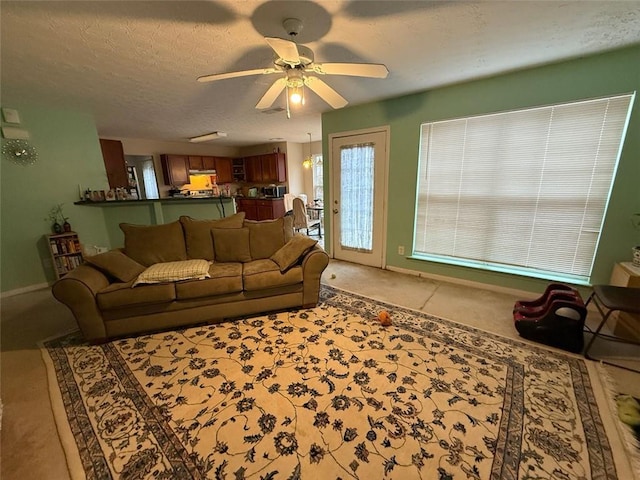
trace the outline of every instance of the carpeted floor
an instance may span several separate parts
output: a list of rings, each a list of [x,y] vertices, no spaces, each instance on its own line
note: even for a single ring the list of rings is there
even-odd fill
[[[597,375],[583,358],[503,338],[415,311],[388,305],[323,285],[321,303],[316,309],[294,311],[120,340],[100,346],[85,346],[75,333],[45,343],[56,420],[73,477],[101,478],[190,478],[267,479],[324,478],[525,479],[633,479]],[[384,328],[375,320],[380,309],[390,310],[394,325]]]

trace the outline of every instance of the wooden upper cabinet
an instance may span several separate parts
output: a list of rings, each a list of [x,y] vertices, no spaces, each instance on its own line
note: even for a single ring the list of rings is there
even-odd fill
[[[259,156],[250,156],[245,158],[245,168],[246,180],[249,182],[263,182],[262,166],[261,157]]]
[[[245,165],[246,180],[249,182],[274,183],[286,181],[286,158],[284,153],[271,153],[267,154],[245,157],[244,161]]]
[[[273,153],[271,154],[261,155],[262,171],[263,182],[282,182],[286,181],[286,161],[284,153]]]
[[[217,157],[209,156],[203,156],[202,159],[202,169],[207,170],[217,170]]]
[[[129,187],[129,182],[125,159],[124,158],[123,146],[121,141],[115,140],[99,139],[102,152],[106,172],[110,188]]]
[[[166,155],[161,155],[161,160],[165,184],[179,187],[185,184],[189,183],[189,156],[183,155],[164,154]]]
[[[199,156],[188,156],[188,161],[189,169],[192,170],[203,170],[203,157]]]
[[[215,170],[217,175],[217,183],[221,184],[234,182],[234,159],[230,157],[204,156],[190,155],[163,154],[161,157],[165,183],[169,185],[180,186],[189,182],[189,170],[200,170],[206,171]],[[254,179],[249,180],[249,175],[247,175],[247,181],[262,182],[262,161],[260,156],[248,157],[255,159]],[[284,170],[284,159],[281,166]]]
[[[215,157],[215,168],[217,175],[217,182],[220,184],[233,182],[233,159],[229,157]]]

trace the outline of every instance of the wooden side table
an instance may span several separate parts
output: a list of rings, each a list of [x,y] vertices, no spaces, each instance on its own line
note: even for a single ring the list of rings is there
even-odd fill
[[[616,286],[640,288],[640,267],[635,266],[630,262],[622,262],[615,265],[612,272],[610,280],[610,284]],[[615,319],[614,334],[618,336],[633,339],[640,341],[640,315],[623,312],[616,312],[611,315],[615,315]]]

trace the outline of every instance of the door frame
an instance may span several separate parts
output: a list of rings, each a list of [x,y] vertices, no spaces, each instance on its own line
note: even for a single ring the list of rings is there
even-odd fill
[[[335,258],[333,246],[336,228],[335,225],[335,216],[333,212],[335,186],[333,179],[333,171],[339,163],[333,156],[333,149],[332,147],[334,139],[348,137],[356,135],[380,133],[384,134],[385,138],[385,150],[383,159],[384,163],[383,168],[383,177],[382,225],[382,251],[381,268],[386,270],[387,238],[388,200],[388,192],[390,153],[390,125],[382,125],[384,126],[373,127],[362,129],[331,133],[327,135],[328,165],[325,169],[325,185],[327,176],[330,179],[329,184],[329,200],[328,205],[325,205],[325,223],[329,214],[330,236],[325,235],[325,249],[331,258]]]

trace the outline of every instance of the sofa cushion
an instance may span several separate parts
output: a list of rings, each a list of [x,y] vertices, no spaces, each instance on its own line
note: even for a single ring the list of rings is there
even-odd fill
[[[204,259],[213,261],[215,256],[211,232],[211,228],[242,228],[245,216],[245,212],[239,212],[228,217],[212,220],[197,220],[187,216],[181,216],[179,220],[183,228],[186,246],[187,256],[192,259]]]
[[[157,263],[149,267],[137,277],[132,286],[134,287],[140,284],[149,284],[162,283],[193,279],[204,279],[209,277],[209,271],[210,261],[202,259],[191,259],[182,261]]]
[[[277,264],[269,259],[262,259],[249,262],[243,265],[243,279],[245,291],[253,291],[284,286],[297,284],[303,282],[302,267],[297,267],[292,268],[282,274]]]
[[[278,265],[280,272],[285,272],[294,265],[311,249],[317,244],[317,240],[315,240],[303,235],[296,235],[281,248],[270,257]]]
[[[113,277],[121,282],[128,282],[134,279],[145,270],[145,267],[129,257],[119,250],[112,250],[93,256],[85,257],[85,261],[105,273]]]
[[[249,237],[249,229],[245,227],[237,229],[229,229],[211,228],[211,234],[213,239],[216,262],[247,262],[251,260]]]
[[[287,215],[281,218],[283,218],[283,225],[285,237],[285,243],[286,243],[294,236],[295,232],[293,226],[293,216],[291,215]]]
[[[186,250],[183,231],[180,222],[176,221],[167,224],[143,226],[124,223],[120,223],[120,228],[124,232],[125,240],[125,244],[124,253],[137,262],[147,267],[156,263],[186,260],[187,258]]]
[[[176,284],[176,296],[178,300],[204,297],[241,292],[243,288],[242,279],[242,263],[214,263],[209,266],[209,278],[202,280],[180,282]]]
[[[284,220],[283,217],[275,220],[254,221],[248,220],[244,220],[244,226],[249,229],[250,252],[252,260],[265,259],[269,258],[280,248],[285,244]]]
[[[110,285],[97,293],[96,298],[97,303],[100,309],[105,310],[110,310],[134,306],[171,302],[176,298],[174,283],[170,283],[149,285],[143,285],[136,288],[131,288],[134,282],[127,282],[125,283],[115,283]]]

